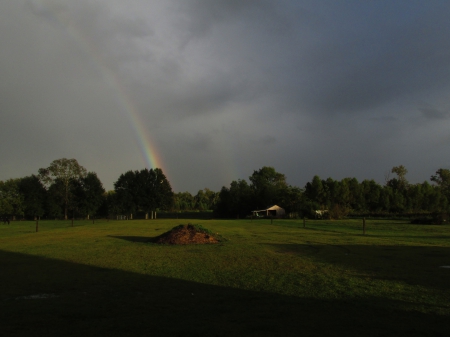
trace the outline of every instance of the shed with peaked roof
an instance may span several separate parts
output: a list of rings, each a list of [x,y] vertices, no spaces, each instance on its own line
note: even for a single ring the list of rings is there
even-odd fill
[[[252,211],[252,215],[255,217],[283,217],[285,214],[285,210],[277,205],[275,205],[263,210],[258,210]]]

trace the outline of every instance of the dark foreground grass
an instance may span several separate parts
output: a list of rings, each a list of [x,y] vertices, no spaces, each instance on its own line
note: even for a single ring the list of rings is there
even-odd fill
[[[4,336],[308,336],[448,336],[450,329],[450,269],[439,267],[450,265],[450,228],[445,226],[422,226],[382,221],[367,221],[366,236],[362,235],[361,221],[308,221],[305,229],[302,221],[237,220],[233,221],[195,221],[200,225],[228,240],[215,245],[168,246],[149,243],[151,239],[180,224],[182,220],[112,221],[74,222],[40,222],[37,234],[34,222],[14,222],[10,226],[0,225],[0,327]]]

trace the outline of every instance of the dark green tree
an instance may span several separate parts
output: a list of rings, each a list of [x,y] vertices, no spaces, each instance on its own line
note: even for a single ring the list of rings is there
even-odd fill
[[[339,183],[339,185],[337,197],[337,204],[347,209],[350,209],[353,199],[352,191],[350,189],[349,178],[343,178]]]
[[[407,170],[403,165],[399,165],[401,166],[396,166],[392,168],[391,172],[396,174],[398,178],[394,178],[387,181],[387,185],[394,189],[395,191],[399,191],[403,192],[404,191],[408,188],[409,184],[406,178]]]
[[[105,191],[101,182],[96,173],[92,172],[88,172],[86,176],[78,180],[74,180],[73,182],[75,186],[73,187],[75,196],[74,202],[79,213],[80,213],[89,218],[89,216],[95,216],[97,212],[100,207],[104,202],[105,197],[104,196]]]
[[[289,186],[284,189],[279,202],[280,206],[284,208],[287,214],[294,213],[301,217],[305,216],[305,211],[304,207],[305,203],[305,198],[302,190],[298,187],[293,186]]]
[[[130,170],[123,174],[121,174],[117,181],[114,183],[115,193],[115,197],[118,208],[121,212],[129,214],[135,214],[139,207],[138,196],[137,198],[138,193],[137,191],[140,186],[138,186],[136,177],[137,171],[132,171]]]
[[[449,202],[450,202],[450,170],[448,169],[437,169],[436,174],[431,176],[431,181],[433,181],[438,187],[441,191],[443,195],[445,195]]]
[[[383,186],[381,191],[380,192],[380,200],[379,198],[380,204],[381,212],[386,213],[390,212],[391,205],[390,204],[391,196],[392,192],[392,188],[391,188],[388,186]]]
[[[144,169],[139,172],[140,181],[143,185],[141,189],[141,196],[139,205],[141,209],[147,212],[161,210],[168,210],[172,208],[173,204],[173,192],[170,183],[160,168],[150,169],[151,170]]]
[[[336,181],[329,177],[324,181],[322,181],[322,184],[327,193],[326,194],[326,198],[325,205],[326,203],[326,208],[330,209],[331,208],[335,205],[341,205],[341,199],[340,201],[341,193],[340,182]]]
[[[71,191],[72,183],[73,180],[78,180],[86,176],[87,172],[83,166],[79,165],[76,159],[72,159],[60,158],[62,159],[55,160],[46,168],[39,169],[39,177],[43,183],[49,187],[53,185],[58,187],[60,193],[54,193],[61,196],[63,203],[64,217],[67,221],[68,208],[74,203],[71,199],[73,196],[73,191]]]
[[[67,198],[68,202],[69,203],[65,204],[65,200],[64,191],[65,190],[64,185],[61,181],[57,179],[48,187],[47,192],[47,197],[45,201],[45,212],[48,216],[56,218],[60,218],[64,216],[69,211],[69,207],[73,211],[74,209],[72,201],[74,200],[72,195],[72,191],[69,190],[69,194]]]
[[[22,196],[23,200],[23,209],[25,217],[31,217],[35,219],[44,215],[45,211],[45,202],[47,198],[47,191],[37,176],[33,175],[19,179],[18,183],[18,187],[19,191]]]
[[[115,191],[114,190],[110,190],[104,194],[104,203],[101,207],[101,211],[108,217],[117,215],[121,213],[121,209],[119,204],[117,200],[117,195]]]
[[[401,190],[392,188],[392,191],[390,195],[390,199],[389,204],[390,202],[390,207],[389,211],[392,213],[403,213],[407,210],[405,197]]]
[[[364,197],[362,193],[361,185],[360,184],[356,178],[345,178],[346,181],[347,179],[351,198],[350,201],[350,208],[353,210],[362,210],[364,207]]]
[[[219,194],[219,199],[217,203],[215,208],[215,212],[218,217],[244,217],[250,214],[251,211],[254,210],[253,205],[253,198],[254,194],[252,189],[249,185],[246,180],[239,180],[235,181],[232,181],[229,188],[223,186]]]
[[[227,217],[231,217],[232,207],[232,205],[233,201],[231,196],[230,189],[224,186],[220,189],[219,195],[219,199],[215,207],[214,212],[216,217],[226,218]]]
[[[193,197],[194,199],[195,205],[195,209],[200,210],[213,210],[216,203],[217,203],[219,193],[214,192],[207,188],[202,189],[204,190],[199,190],[195,196]]]
[[[305,185],[305,197],[309,200],[309,204],[311,208],[310,212],[312,215],[314,211],[320,209],[327,209],[327,188],[323,186],[322,181],[318,175],[315,175],[312,180]]]
[[[19,183],[20,179],[9,179],[5,181],[0,181],[0,215],[23,215],[23,197],[19,190]]]
[[[190,193],[186,191],[187,192],[179,192],[175,194],[174,195],[174,210],[178,211],[182,211],[193,210],[195,209],[196,202],[194,197]]]
[[[147,213],[151,211],[162,210],[167,210],[172,208],[174,199],[171,185],[160,168],[153,169],[144,169],[140,171],[129,171],[121,175],[114,184],[116,195],[116,199],[122,211],[132,214],[138,211],[143,211]]]
[[[361,191],[362,197],[364,201],[364,206],[362,211],[372,213],[376,213],[382,211],[382,206],[380,200],[381,195],[382,187],[373,180],[364,180],[361,184]]]
[[[408,171],[403,165],[399,165],[401,166],[396,166],[392,168],[391,172],[397,174],[398,180],[402,182],[401,183],[405,185],[407,184],[406,175]]]
[[[279,204],[283,194],[288,187],[285,175],[278,172],[272,167],[263,166],[260,170],[254,172],[249,178],[254,197],[254,207],[262,209],[269,207],[275,204]]]

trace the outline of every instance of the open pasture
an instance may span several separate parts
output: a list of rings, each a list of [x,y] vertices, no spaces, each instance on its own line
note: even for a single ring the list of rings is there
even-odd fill
[[[4,336],[151,336],[331,336],[335,335],[366,336],[448,336],[450,329],[450,269],[442,266],[450,266],[450,226],[412,225],[399,221],[367,220],[366,235],[362,235],[362,220],[328,221],[307,221],[305,229],[302,220],[243,220],[189,220],[221,235],[228,240],[218,244],[175,246],[153,244],[148,240],[188,221],[176,220],[94,221],[75,221],[73,228],[70,221],[40,221],[38,234],[34,222],[13,222],[9,225],[0,225],[0,325]]]

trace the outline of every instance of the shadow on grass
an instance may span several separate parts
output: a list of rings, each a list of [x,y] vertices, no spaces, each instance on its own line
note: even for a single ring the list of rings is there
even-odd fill
[[[402,235],[397,233],[390,235],[385,235],[374,233],[369,233],[367,236],[375,238],[386,238],[405,239],[413,239],[411,240],[418,239],[441,240],[446,240],[450,239],[450,235]]]
[[[148,243],[154,242],[156,240],[157,236],[153,237],[135,236],[116,236],[108,235],[108,237],[119,239],[131,242],[135,242]]]
[[[449,290],[450,270],[440,267],[450,265],[450,247],[431,246],[363,245],[338,245],[310,242],[310,244],[267,244],[280,253],[295,254],[301,256],[308,256],[314,260],[340,266],[346,269],[351,269],[375,279],[392,280],[400,281],[412,285],[417,285],[444,290]]]
[[[450,329],[450,317],[400,310],[396,301],[372,297],[347,301],[304,298],[236,289],[102,268],[10,252],[0,251],[0,282],[2,290],[0,297],[0,324],[3,336],[233,336],[348,336],[400,336],[445,335]]]

